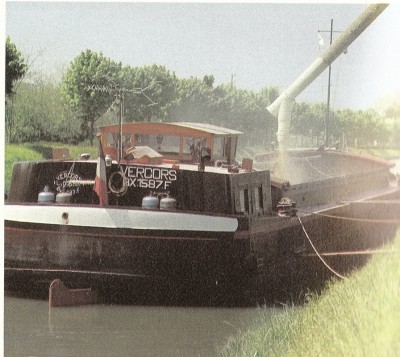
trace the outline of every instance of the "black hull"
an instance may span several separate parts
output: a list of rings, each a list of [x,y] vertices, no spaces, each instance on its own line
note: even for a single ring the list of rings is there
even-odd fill
[[[70,288],[91,287],[101,291],[102,295],[117,296],[120,302],[127,290],[130,297],[149,295],[153,298],[159,294],[168,296],[169,302],[181,300],[183,296],[211,296],[226,288],[228,282],[234,281],[240,286],[248,278],[243,275],[247,268],[240,266],[245,260],[246,246],[248,242],[244,240],[234,240],[234,232],[176,231],[170,231],[88,228],[54,225],[45,225],[6,221],[5,262],[5,275],[6,289],[14,290],[28,289],[46,292],[52,280],[59,278]]]
[[[5,276],[6,288],[41,282],[46,289],[52,279],[60,278],[69,287],[93,287],[104,291],[129,289],[137,294],[151,286],[152,292],[169,290],[168,294],[198,294],[198,292],[232,294],[242,299],[250,299],[260,297],[275,299],[295,299],[309,290],[320,290],[327,279],[336,275],[325,267],[313,249],[304,232],[303,227],[317,250],[332,269],[342,275],[364,264],[371,256],[360,252],[377,248],[393,239],[400,216],[397,204],[383,204],[376,201],[399,199],[400,195],[398,190],[391,194],[379,196],[369,203],[356,203],[340,206],[314,214],[298,213],[299,217],[271,217],[252,221],[249,229],[231,232],[178,231],[114,229],[37,224],[5,221]],[[342,253],[359,252],[359,254],[323,255],[327,253]]]
[[[321,211],[301,217],[300,210],[297,217],[289,218],[292,224],[270,233],[273,238],[268,246],[268,250],[264,248],[265,240],[261,235],[255,239],[255,250],[260,267],[252,285],[254,291],[252,295],[269,297],[283,301],[301,299],[310,291],[321,291],[328,280],[349,274],[365,265],[374,254],[379,254],[385,250],[384,246],[393,240],[400,226],[400,190],[387,194],[378,195],[369,201],[362,201]],[[324,265],[316,250],[328,266]]]
[[[46,272],[54,276],[61,273],[93,277],[97,276],[139,279],[148,278],[161,280],[179,276],[185,279],[189,277],[196,279],[200,272],[205,275],[217,281],[223,267],[231,267],[234,262],[242,260],[243,248],[243,242],[233,242],[233,233],[209,232],[157,231],[72,227],[10,222],[6,222],[6,256],[5,260],[6,270],[37,273]]]

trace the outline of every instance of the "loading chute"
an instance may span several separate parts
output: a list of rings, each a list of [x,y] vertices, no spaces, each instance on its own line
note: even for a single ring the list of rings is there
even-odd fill
[[[306,88],[327,68],[332,64],[369,25],[387,8],[388,4],[372,4],[367,7],[333,43],[330,47],[326,50],[274,101],[267,109],[274,117],[278,116],[278,128],[277,137],[280,149],[284,150],[288,148],[288,144],[291,114],[294,102],[297,96]]]

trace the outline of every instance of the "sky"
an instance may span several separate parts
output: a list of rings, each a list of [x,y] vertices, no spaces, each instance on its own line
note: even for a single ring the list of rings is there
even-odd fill
[[[349,4],[311,3],[227,3],[99,2],[15,2],[7,1],[5,15],[5,31],[31,65],[30,69],[59,79],[76,56],[85,49],[100,52],[111,59],[133,67],[155,64],[162,65],[182,78],[214,75],[216,85],[233,81],[237,87],[258,91],[264,87],[277,86],[282,92],[314,61],[329,44],[329,31],[332,18],[334,31],[343,31],[367,7],[366,3]],[[378,98],[400,90],[400,40],[399,21],[400,5],[392,3],[332,66],[331,85],[331,108],[365,109],[371,107]],[[297,101],[326,102],[328,83],[327,70],[298,97]],[[324,49],[319,48],[318,30],[325,43]],[[333,37],[337,37],[340,32],[334,32]]]

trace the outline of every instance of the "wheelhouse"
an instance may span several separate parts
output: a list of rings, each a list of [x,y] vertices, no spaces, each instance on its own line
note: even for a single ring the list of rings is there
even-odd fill
[[[236,154],[238,136],[243,133],[238,131],[202,123],[152,123],[135,122],[131,123],[126,123],[121,126],[117,125],[113,125],[105,126],[100,128],[100,135],[103,148],[105,155],[109,155],[114,160],[120,159],[125,160],[133,159],[131,154],[134,148],[148,147],[162,156],[163,160],[176,160],[180,162],[193,162],[193,150],[197,148],[206,147],[210,150],[211,164],[214,164],[219,161],[230,164],[234,162]]]

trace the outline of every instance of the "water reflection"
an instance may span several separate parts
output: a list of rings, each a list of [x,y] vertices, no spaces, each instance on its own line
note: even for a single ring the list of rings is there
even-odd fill
[[[43,300],[25,299],[5,296],[4,329],[5,344],[4,351],[6,356],[166,356],[215,356],[228,338],[258,323],[261,313],[260,308],[227,308],[143,306],[94,305],[69,308],[56,308],[49,310],[47,301]],[[267,308],[271,315],[279,313],[279,309]]]

